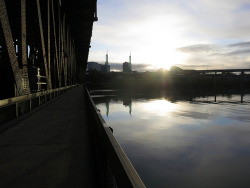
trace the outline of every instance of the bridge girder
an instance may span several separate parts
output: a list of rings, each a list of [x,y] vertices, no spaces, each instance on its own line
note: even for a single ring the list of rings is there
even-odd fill
[[[3,73],[5,68],[8,73],[0,75],[0,82],[8,77],[11,78],[7,85],[0,83],[2,87],[6,87],[8,91],[10,96],[0,96],[0,98],[13,97],[14,83],[16,83],[17,95],[23,95],[41,89],[50,89],[73,84],[77,82],[78,70],[85,70],[86,68],[89,49],[92,32],[93,22],[97,20],[96,9],[96,0],[38,0],[34,1],[30,0],[23,0],[19,1],[13,0],[0,0],[1,7],[0,10],[0,19],[1,23],[0,30],[0,69]],[[36,88],[37,84],[36,68],[40,68],[41,72],[40,82],[46,83],[46,87],[44,86]],[[41,81],[43,75],[47,80]]]

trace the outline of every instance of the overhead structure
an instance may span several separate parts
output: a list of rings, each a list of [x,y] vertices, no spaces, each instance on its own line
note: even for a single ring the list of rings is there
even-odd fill
[[[81,75],[86,69],[91,37],[92,35],[93,22],[97,21],[96,0],[28,0],[0,0],[0,83],[2,92],[0,98],[6,98],[11,97],[15,94],[19,96],[38,91],[39,89],[48,90],[53,88],[57,88],[74,84],[80,81]]]

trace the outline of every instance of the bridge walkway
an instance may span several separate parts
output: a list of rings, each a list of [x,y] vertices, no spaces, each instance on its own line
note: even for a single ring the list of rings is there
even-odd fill
[[[28,188],[53,188],[58,187],[62,188],[99,187],[96,167],[88,123],[88,118],[86,114],[84,92],[83,87],[72,89],[61,96],[42,107],[34,113],[28,114],[23,118],[14,120],[14,125],[8,129],[0,133],[0,187],[13,188],[11,187]]]

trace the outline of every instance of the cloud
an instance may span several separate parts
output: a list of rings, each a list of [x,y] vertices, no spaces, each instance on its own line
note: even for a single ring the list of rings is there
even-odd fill
[[[242,43],[237,43],[228,45],[228,47],[250,47],[250,42],[240,42]]]
[[[206,69],[210,68],[208,69],[212,68],[211,64],[178,64],[175,66],[181,67],[183,69],[198,69],[196,70],[201,69]]]
[[[183,52],[186,53],[198,53],[205,52],[205,53],[217,51],[218,50],[218,46],[214,44],[197,44],[189,46],[178,48],[177,47],[177,51]]]
[[[219,46],[215,44],[197,44],[183,47],[175,49],[178,51],[191,54],[203,53],[207,53],[207,55],[216,56],[224,55],[225,56],[229,55],[231,56],[235,55],[248,54],[250,53],[250,42],[244,42],[240,43],[237,43],[224,46]],[[241,48],[239,51],[238,48]]]
[[[205,40],[220,41],[220,43],[222,38],[224,43],[232,42],[244,38],[249,39],[249,35],[248,32],[250,28],[250,24],[248,20],[249,14],[249,9],[242,9],[242,7],[249,5],[249,1],[243,0],[244,1],[224,0],[218,1],[216,2],[208,0],[202,0],[200,1],[189,1],[190,7],[189,5],[187,9],[183,4],[183,10],[189,18],[186,24],[188,30],[194,37],[199,38]]]
[[[177,51],[181,51],[180,52],[189,54],[189,58],[186,60],[185,64],[179,66],[185,69],[186,68],[190,69],[191,68],[197,69],[212,68],[216,69],[237,68],[248,68],[250,64],[250,43],[248,42],[242,42],[240,43],[235,43],[227,45],[205,44],[198,44],[186,46],[177,49]]]
[[[106,50],[110,50],[110,62],[121,62],[128,61],[129,51],[132,50],[132,64],[149,64],[156,69],[158,68],[170,66],[174,64],[180,64],[187,67],[191,65],[194,67],[205,67],[222,68],[242,66],[243,67],[249,67],[250,57],[247,53],[249,52],[247,47],[250,47],[250,24],[249,20],[250,12],[250,4],[249,0],[223,0],[215,2],[210,0],[191,0],[187,1],[181,0],[170,1],[160,0],[151,1],[149,0],[127,0],[126,2],[122,0],[106,0],[105,3],[98,0],[98,13],[99,21],[94,23],[92,40],[89,61],[104,61]]]
[[[227,54],[228,55],[232,56],[239,55],[245,55],[243,54],[247,55],[250,54],[250,49],[245,49],[247,50],[236,50]]]

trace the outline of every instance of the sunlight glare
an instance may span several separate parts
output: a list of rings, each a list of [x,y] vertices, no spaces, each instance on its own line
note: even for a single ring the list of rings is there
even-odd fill
[[[175,110],[176,110],[177,105],[168,101],[164,99],[160,99],[162,100],[155,100],[145,104],[144,109],[151,112],[155,113],[160,116],[165,116],[167,113],[172,112]]]
[[[128,61],[129,51],[133,52],[132,53],[132,64],[144,64],[149,65],[144,69],[151,70],[157,70],[161,68],[169,70],[171,66],[176,65],[180,65],[185,64],[186,60],[189,58],[189,54],[176,51],[179,47],[188,45],[191,42],[195,42],[183,37],[184,31],[182,24],[182,18],[177,16],[165,15],[157,15],[140,21],[139,25],[137,21],[119,25],[118,30],[113,30],[115,29],[110,27],[104,26],[95,26],[94,34],[98,37],[103,39],[103,43],[107,46],[115,46],[115,48],[111,48],[109,54],[109,58],[110,62],[114,62],[121,63]],[[95,52],[91,52],[89,57],[89,61],[99,61],[104,63],[105,52],[100,50]]]
[[[136,43],[141,44],[140,48],[135,48],[135,52],[137,57],[134,58],[135,61],[147,63],[152,65],[152,69],[156,69],[163,68],[169,70],[171,66],[178,64],[184,64],[187,59],[188,59],[188,55],[184,53],[181,53],[175,50],[180,46],[186,45],[181,36],[182,32],[178,25],[179,20],[175,19],[169,20],[163,16],[161,17],[155,17],[151,20],[147,20],[142,24],[138,26],[132,27],[136,30],[133,32],[144,31],[142,32],[134,34],[137,35]]]

